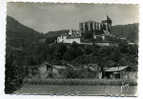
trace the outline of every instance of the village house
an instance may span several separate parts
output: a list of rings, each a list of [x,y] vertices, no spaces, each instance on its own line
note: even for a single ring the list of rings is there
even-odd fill
[[[57,43],[74,43],[72,42],[80,43],[80,32],[73,30],[69,30],[69,32],[58,37],[57,38]]]
[[[46,79],[47,77],[51,77],[52,75],[52,69],[53,71],[51,64],[50,64],[46,62],[45,62],[41,64],[38,69],[39,69],[39,75],[41,79]]]
[[[57,65],[53,65],[46,62],[42,64],[41,64],[39,68],[39,75],[41,79],[54,78],[64,78],[64,74],[63,76],[62,72],[67,69],[66,68],[65,66]]]
[[[112,79],[133,79],[131,80],[135,79],[133,80],[137,79],[137,71],[135,71],[131,70],[129,66],[118,66],[116,67],[108,67],[104,68],[104,73],[103,78]]]
[[[102,74],[101,67],[100,67],[96,64],[89,64],[85,67],[88,68],[89,71],[94,73],[94,75],[95,73],[94,78],[98,79],[102,79]]]

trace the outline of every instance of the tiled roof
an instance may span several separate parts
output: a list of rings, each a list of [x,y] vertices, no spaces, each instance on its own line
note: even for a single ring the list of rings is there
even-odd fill
[[[129,66],[120,66],[116,67],[113,67],[104,69],[104,71],[109,72],[121,71],[127,68]]]

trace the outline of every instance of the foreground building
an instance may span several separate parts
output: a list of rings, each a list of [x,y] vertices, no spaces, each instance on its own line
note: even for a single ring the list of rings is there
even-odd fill
[[[136,80],[137,78],[137,71],[132,69],[128,66],[119,66],[115,67],[109,67],[104,69],[104,74],[103,78],[114,79],[127,79]]]

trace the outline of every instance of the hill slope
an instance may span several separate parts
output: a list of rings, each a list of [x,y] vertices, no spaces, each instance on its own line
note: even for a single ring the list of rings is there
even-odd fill
[[[113,34],[117,36],[118,37],[124,37],[128,39],[126,40],[130,40],[129,41],[137,43],[138,41],[138,28],[139,24],[137,23],[133,23],[135,24],[120,25],[117,25],[112,27],[112,32],[111,30],[112,34]]]
[[[56,37],[68,32],[70,30],[61,30],[57,31],[50,31],[44,35],[47,35],[45,36],[49,38]]]
[[[30,51],[33,51],[33,45],[31,48],[30,46],[37,41],[41,36],[41,34],[32,29],[27,27],[23,25],[13,18],[9,16],[7,16],[7,20],[6,35],[6,56],[5,73],[6,77],[5,78],[5,93],[11,93],[16,90],[22,85],[22,81],[27,74],[25,71],[25,68],[28,68],[29,62],[27,62],[32,60],[26,57],[31,57]]]
[[[7,44],[12,46],[17,47],[27,46],[31,44],[31,43],[35,41],[41,36],[40,33],[30,28],[23,25],[13,18],[9,16],[7,16],[7,23],[6,34],[7,38],[6,38],[7,40]]]

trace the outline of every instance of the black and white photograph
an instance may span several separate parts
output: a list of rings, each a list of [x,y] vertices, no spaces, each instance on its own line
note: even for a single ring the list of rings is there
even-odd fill
[[[76,96],[111,96],[136,97],[138,88],[138,47],[139,17],[139,4],[109,4],[87,3],[56,3],[12,2],[7,2],[6,29],[6,34],[5,77],[5,94],[28,95],[53,95]]]

